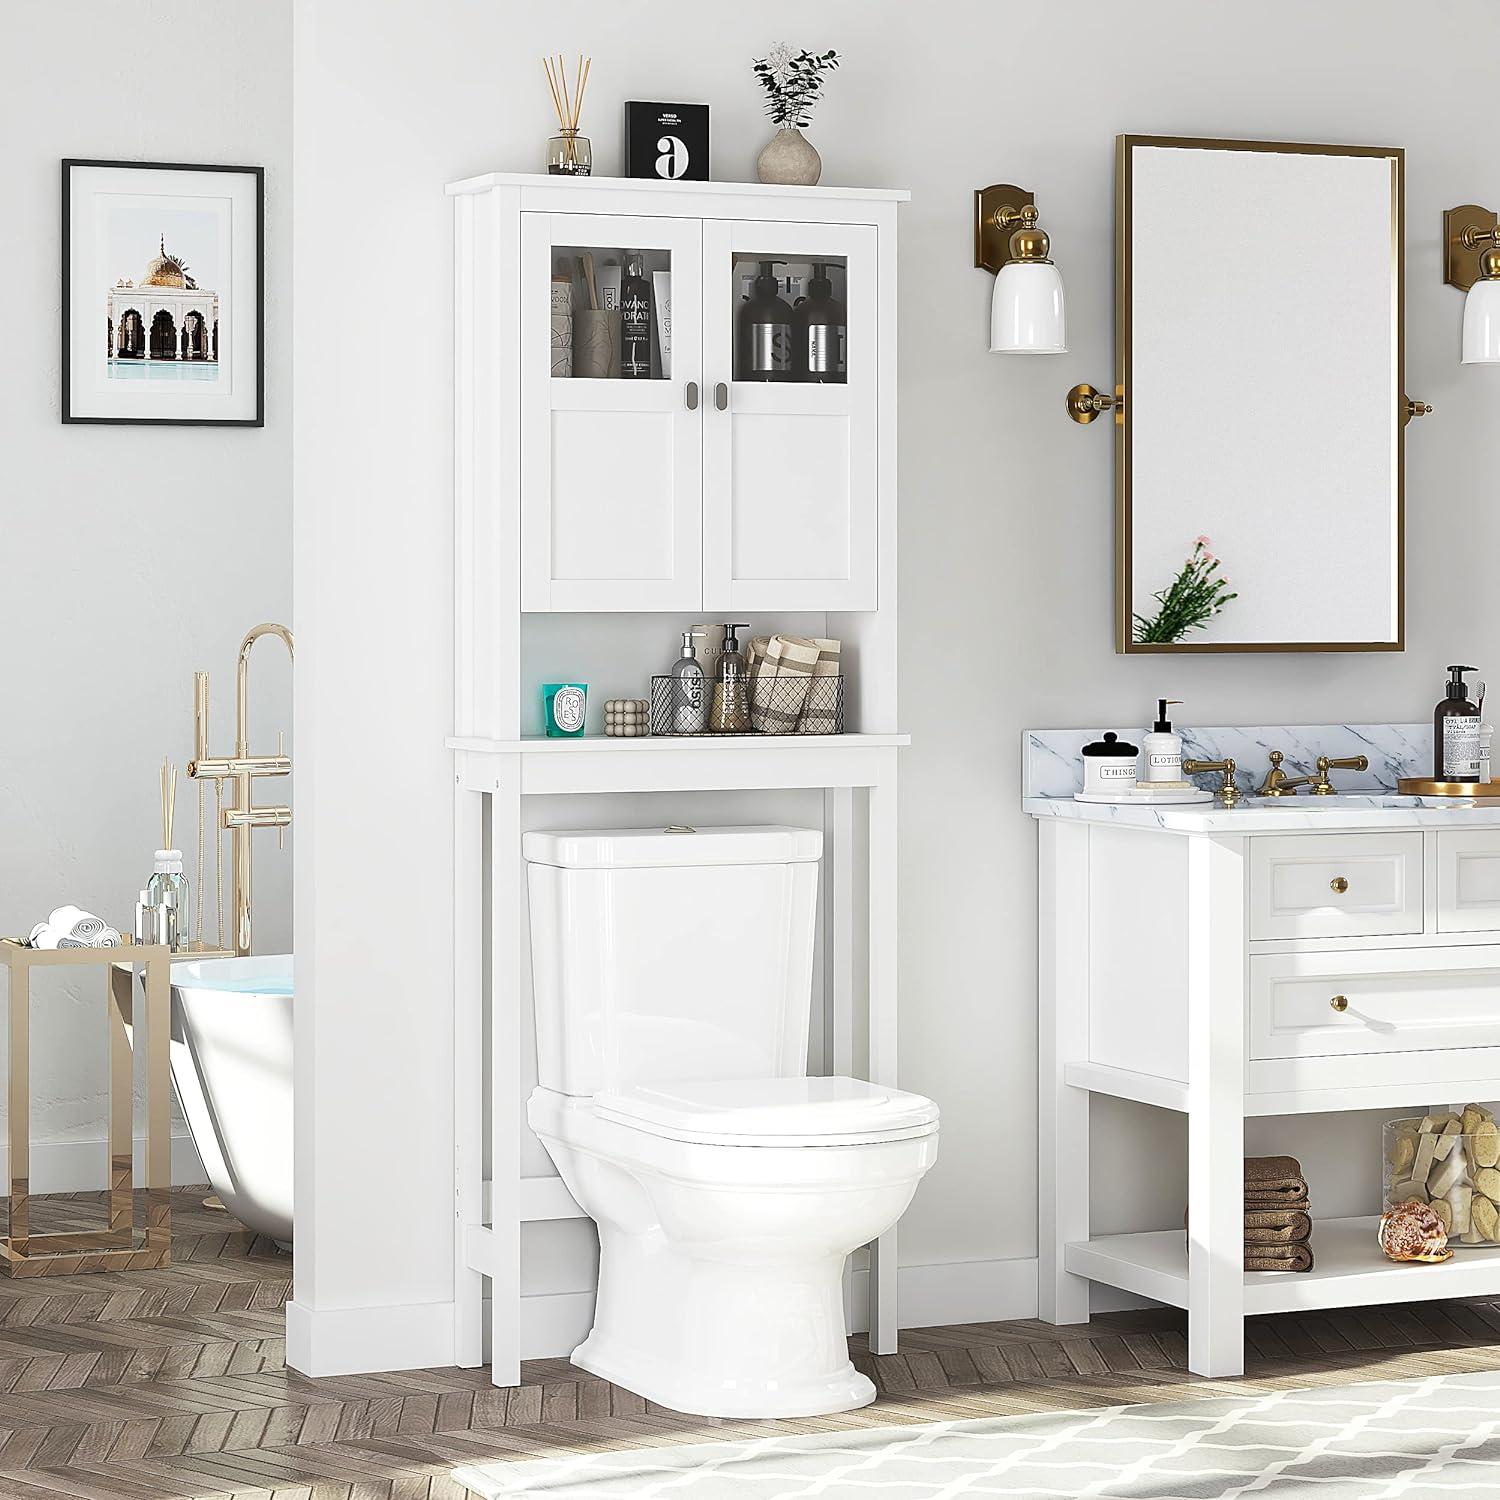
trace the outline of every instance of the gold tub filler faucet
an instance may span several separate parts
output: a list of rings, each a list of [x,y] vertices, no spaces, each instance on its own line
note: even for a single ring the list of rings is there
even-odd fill
[[[232,781],[236,790],[234,805],[220,811],[216,838],[227,828],[233,835],[232,919],[234,952],[240,956],[250,955],[252,939],[252,838],[255,828],[276,828],[279,842],[284,845],[284,831],[291,821],[290,806],[255,806],[252,796],[255,778],[289,775],[292,761],[284,753],[284,737],[279,734],[276,755],[254,755],[250,753],[248,717],[249,657],[255,642],[268,634],[280,638],[294,657],[293,633],[283,625],[265,622],[252,628],[242,640],[237,657],[235,751],[232,757],[218,758],[209,756],[209,675],[205,672],[194,673],[195,758],[187,766],[189,777],[214,781],[217,789]]]

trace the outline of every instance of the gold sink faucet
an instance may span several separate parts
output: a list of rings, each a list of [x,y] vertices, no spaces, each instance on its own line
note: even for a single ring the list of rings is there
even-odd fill
[[[1268,756],[1270,767],[1262,784],[1257,790],[1256,795],[1266,797],[1279,797],[1295,794],[1298,787],[1311,784],[1313,780],[1311,776],[1289,777],[1281,768],[1285,756],[1278,750],[1271,750]]]
[[[283,737],[279,735],[276,755],[252,755],[249,748],[249,657],[256,640],[271,634],[283,640],[290,656],[294,656],[293,632],[278,623],[261,623],[248,632],[241,643],[237,657],[235,754],[230,758],[213,758],[208,753],[209,719],[209,675],[205,672],[194,673],[195,756],[187,768],[190,777],[234,782],[236,790],[235,805],[223,810],[221,827],[233,833],[233,938],[236,955],[250,955],[252,940],[252,838],[255,828],[275,827],[280,843],[284,844],[284,831],[291,821],[291,809],[286,805],[257,807],[253,800],[253,782],[258,777],[288,775],[292,764],[283,751]]]
[[[1215,761],[1186,759],[1182,763],[1183,772],[1189,775],[1208,773],[1222,773],[1222,782],[1215,797],[1224,808],[1232,808],[1240,801],[1241,795],[1235,781],[1236,764],[1232,757]]]

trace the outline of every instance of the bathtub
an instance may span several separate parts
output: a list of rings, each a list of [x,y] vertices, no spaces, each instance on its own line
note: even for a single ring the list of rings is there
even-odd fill
[[[291,955],[177,962],[171,969],[172,997],[171,1071],[183,1112],[212,1187],[229,1211],[247,1227],[291,1249],[293,1205],[293,1015]]]

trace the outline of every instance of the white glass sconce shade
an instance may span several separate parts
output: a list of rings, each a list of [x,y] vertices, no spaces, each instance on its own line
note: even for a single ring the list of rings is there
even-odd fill
[[[995,353],[1024,354],[1058,354],[1067,353],[1063,281],[1056,267],[1048,261],[1016,260],[1003,265],[996,276],[992,299],[990,352]]]
[[[1463,322],[1462,364],[1500,364],[1500,279],[1481,279],[1474,282],[1466,297]]]

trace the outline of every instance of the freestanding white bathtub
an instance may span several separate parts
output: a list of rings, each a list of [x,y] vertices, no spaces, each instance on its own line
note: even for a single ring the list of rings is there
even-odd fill
[[[249,1228],[291,1249],[293,1210],[293,1012],[291,955],[279,955],[173,963],[171,1071],[181,1105],[212,1187],[227,1209]]]

